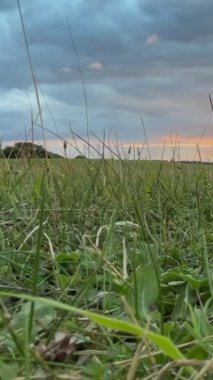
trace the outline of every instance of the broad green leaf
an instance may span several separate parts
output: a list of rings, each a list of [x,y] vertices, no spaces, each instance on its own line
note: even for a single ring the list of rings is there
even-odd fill
[[[55,309],[52,305],[43,303],[38,301],[35,305],[35,310],[34,314],[36,322],[33,325],[31,333],[32,336],[35,337],[37,333],[41,328],[41,327],[46,328],[49,324],[55,317]],[[31,307],[31,302],[27,302],[22,304],[20,309],[17,313],[13,315],[13,317],[10,322],[10,326],[19,338],[24,338],[25,332],[26,324],[29,320]],[[7,345],[11,348],[15,348],[14,342],[10,335],[6,334],[0,334],[0,342]]]
[[[148,315],[149,315],[151,311],[150,308],[157,302],[159,293],[159,289],[157,280],[155,272],[153,268],[149,266],[144,266],[146,267],[141,267],[137,268],[132,276],[131,282],[131,286],[128,290],[127,295],[127,300],[134,308],[137,316],[141,318],[149,319]]]
[[[189,274],[180,274],[179,276],[184,280],[189,283],[192,288],[193,289],[197,290],[201,288],[203,286],[208,284],[208,283],[207,279],[202,279],[196,278]]]
[[[64,264],[79,260],[80,256],[81,256],[80,252],[76,251],[73,251],[69,253],[59,253],[56,257],[56,262],[62,264]]]
[[[190,359],[204,360],[208,359],[208,352],[202,347],[202,343],[201,345],[193,347],[194,348],[190,349],[187,355],[187,358]]]
[[[18,364],[11,364],[7,365],[2,362],[0,362],[0,379],[3,380],[15,379],[17,376],[20,370],[20,368]]]
[[[112,318],[92,312],[76,308],[58,301],[53,300],[45,298],[38,297],[34,297],[29,295],[12,293],[6,292],[0,292],[0,297],[6,297],[10,296],[29,301],[41,304],[59,309],[86,317],[95,322],[110,329],[113,329],[129,333],[139,337],[143,337],[150,340],[154,344],[167,356],[175,360],[183,359],[184,357],[180,350],[178,348],[169,338],[159,334],[157,334],[139,326],[129,322]]]

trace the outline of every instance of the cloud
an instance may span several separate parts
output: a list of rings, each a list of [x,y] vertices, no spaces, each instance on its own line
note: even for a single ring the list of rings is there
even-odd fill
[[[159,36],[156,34],[151,34],[153,35],[149,35],[146,40],[146,44],[150,45],[155,44],[159,41]]]
[[[88,67],[89,69],[100,70],[103,68],[103,64],[101,62],[97,61],[95,62],[93,62],[88,65]]]
[[[146,15],[149,20],[149,27],[155,28],[156,33],[160,35],[163,39],[167,39],[169,41],[179,41],[185,44],[193,42],[196,43],[207,41],[213,36],[212,24],[212,20],[211,16],[213,8],[212,0],[206,0],[205,2],[198,0],[181,0],[177,1],[173,0],[143,0],[138,2],[138,7],[140,12]]]
[[[34,2],[27,0],[21,0],[21,4],[32,61],[43,94],[40,93],[46,128],[54,128],[44,100],[43,95],[56,121],[61,135],[66,134],[70,121],[74,130],[84,136],[86,132],[85,103],[81,79],[75,53],[66,20],[68,16],[83,75],[87,95],[89,124],[91,130],[103,136],[104,129],[107,133],[111,130],[127,142],[132,139],[140,141],[142,131],[140,119],[143,116],[150,141],[175,132],[178,128],[181,135],[186,131],[191,138],[200,134],[208,121],[211,111],[208,98],[211,87],[213,51],[213,36],[212,21],[213,5],[212,0],[188,0],[125,0],[109,0],[103,4],[98,0],[84,0],[78,1],[60,0],[38,0]],[[15,0],[1,0],[0,5],[0,51],[0,94],[2,100],[0,110],[0,127],[6,137],[11,139],[30,121],[30,109],[26,93],[32,98],[32,80],[17,7]],[[207,128],[208,137],[211,129]],[[36,114],[35,101],[33,107]],[[149,48],[153,43],[155,48]]]
[[[60,68],[59,71],[60,73],[65,74],[70,74],[74,71],[73,70],[71,67],[67,66],[64,66]]]

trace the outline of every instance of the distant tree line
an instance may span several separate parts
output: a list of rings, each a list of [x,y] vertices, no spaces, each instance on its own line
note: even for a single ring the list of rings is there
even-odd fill
[[[18,142],[13,145],[15,146],[7,146],[3,149],[1,149],[0,153],[0,157],[3,158],[12,159],[25,158],[29,159],[34,158],[47,158],[45,157],[52,158],[61,158],[61,156],[57,154],[49,152],[41,145],[38,145],[31,142]]]

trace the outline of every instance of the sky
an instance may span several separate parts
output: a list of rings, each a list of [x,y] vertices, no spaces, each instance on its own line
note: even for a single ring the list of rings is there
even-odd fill
[[[96,150],[100,149],[98,139],[115,150],[121,145],[124,151],[128,151],[130,145],[136,149],[140,148],[142,158],[189,159],[198,159],[199,153],[203,160],[213,161],[213,117],[208,94],[213,94],[213,0],[60,0],[20,0],[21,8],[34,72],[38,86],[44,127],[53,133],[45,132],[46,144],[51,151],[62,152],[63,139],[67,139],[70,145],[79,144],[80,149],[84,149],[82,139],[87,140],[87,133],[89,129],[89,141]],[[15,0],[0,0],[0,135],[4,145],[31,138],[32,114],[34,122],[34,132],[36,141],[40,142],[42,137],[37,105],[17,3]],[[76,153],[71,149],[71,155]]]

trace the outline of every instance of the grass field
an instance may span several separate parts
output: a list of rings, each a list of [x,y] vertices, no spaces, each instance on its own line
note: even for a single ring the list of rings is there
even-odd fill
[[[0,295],[1,299],[0,318],[0,376],[1,380],[18,379],[90,379],[99,380],[128,379],[213,379],[213,275],[213,165],[199,165],[148,161],[108,160],[30,160],[1,160],[0,164]]]

